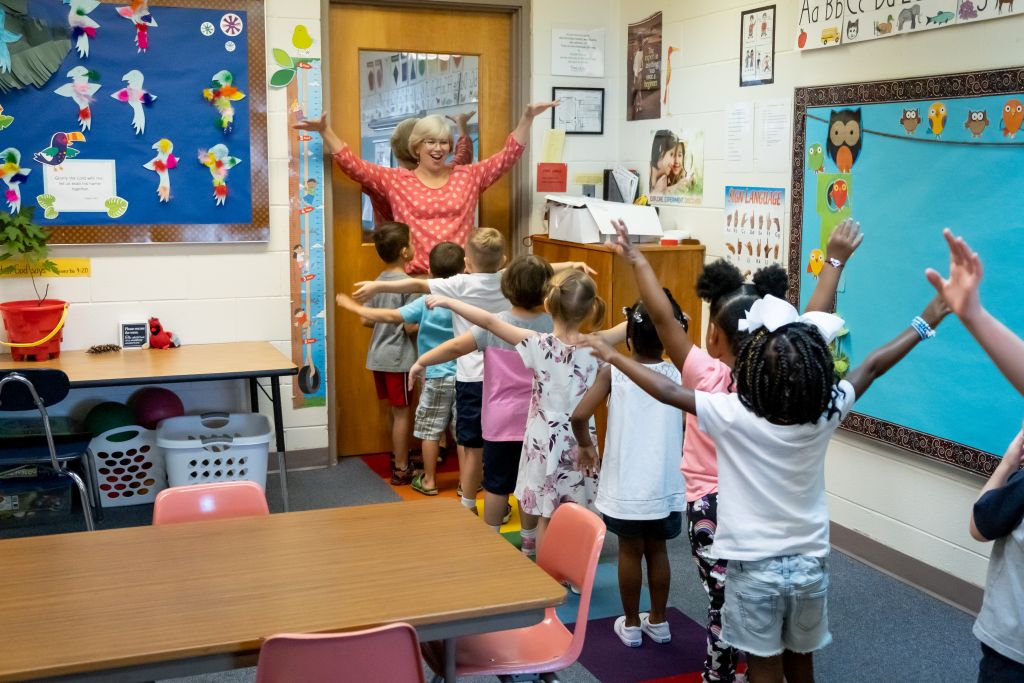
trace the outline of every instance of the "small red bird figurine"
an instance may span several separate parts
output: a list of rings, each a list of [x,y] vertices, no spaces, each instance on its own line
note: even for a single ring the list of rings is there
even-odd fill
[[[148,320],[149,332],[149,339],[148,348],[159,349],[176,348],[180,346],[180,340],[175,334],[163,328],[158,318],[152,317]]]

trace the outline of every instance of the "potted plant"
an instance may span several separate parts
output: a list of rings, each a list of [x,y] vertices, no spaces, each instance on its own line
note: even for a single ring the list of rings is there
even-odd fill
[[[64,301],[46,298],[49,286],[40,295],[35,279],[36,272],[58,272],[56,264],[48,258],[49,231],[33,222],[34,207],[25,207],[15,214],[0,213],[0,274],[7,274],[25,269],[31,280],[37,299],[0,303],[0,309],[14,360],[45,360],[59,356],[63,322],[68,304]]]

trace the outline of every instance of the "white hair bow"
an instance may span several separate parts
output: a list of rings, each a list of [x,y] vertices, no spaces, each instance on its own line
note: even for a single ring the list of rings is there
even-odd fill
[[[819,311],[812,311],[801,315],[788,301],[767,294],[764,298],[757,300],[738,323],[738,331],[751,332],[763,327],[772,332],[785,325],[795,323],[809,324],[818,330],[827,342],[831,343],[846,324],[843,319],[833,314]]]

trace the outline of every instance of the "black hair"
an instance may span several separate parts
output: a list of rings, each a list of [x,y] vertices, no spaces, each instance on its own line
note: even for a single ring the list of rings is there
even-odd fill
[[[815,327],[803,323],[791,323],[771,332],[763,327],[741,339],[733,375],[740,401],[752,412],[774,424],[787,425],[815,423],[825,414],[830,418],[836,414],[835,400],[838,395],[832,354],[827,342]]]
[[[431,277],[436,278],[447,278],[463,272],[465,268],[465,250],[457,244],[449,241],[436,243],[429,253],[429,266]]]
[[[651,158],[650,167],[656,167],[659,161],[664,154],[674,148],[678,143],[678,139],[672,131],[665,129],[661,129],[656,132],[653,138],[651,152]]]
[[[699,297],[709,303],[711,321],[727,336],[734,354],[738,355],[739,344],[746,335],[738,331],[738,323],[756,300],[769,294],[784,299],[788,285],[786,272],[781,266],[774,264],[758,270],[753,274],[753,284],[746,283],[738,268],[722,258],[707,265],[697,280],[696,291]]]
[[[627,347],[640,355],[650,358],[660,358],[664,351],[664,346],[658,335],[656,328],[647,308],[639,298],[632,306],[624,308],[623,312],[627,317],[627,328],[626,339]],[[680,323],[684,330],[688,332],[688,320],[668,289],[662,288],[670,303],[675,319]]]
[[[402,250],[411,247],[410,230],[408,224],[392,221],[388,221],[381,224],[373,233],[373,241],[377,252],[382,261],[388,264],[398,261],[401,257]]]

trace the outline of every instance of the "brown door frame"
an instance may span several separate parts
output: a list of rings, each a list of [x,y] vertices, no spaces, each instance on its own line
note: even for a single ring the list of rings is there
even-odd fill
[[[391,8],[485,11],[492,11],[511,15],[512,33],[512,53],[520,56],[511,60],[512,74],[511,111],[512,115],[507,123],[509,131],[515,125],[521,112],[530,101],[532,54],[531,36],[532,0],[321,0],[320,24],[321,28],[323,97],[325,112],[331,100],[330,47],[330,8],[332,4],[373,6]],[[528,158],[515,165],[510,175],[512,180],[512,224],[510,228],[511,254],[516,254],[521,250],[524,238],[529,235],[528,219],[531,214],[530,199],[530,164]],[[335,465],[338,458],[334,397],[329,389],[327,406],[329,463]],[[325,248],[326,286],[329,293],[335,293],[333,247],[329,247],[333,234],[325,232]],[[336,387],[334,362],[335,353],[333,333],[327,340],[328,367],[327,371],[328,387]],[[325,206],[325,225],[334,226],[332,193],[324,192]],[[325,164],[325,186],[333,186],[334,164],[328,159]],[[326,327],[334,331],[334,307],[328,306]]]

